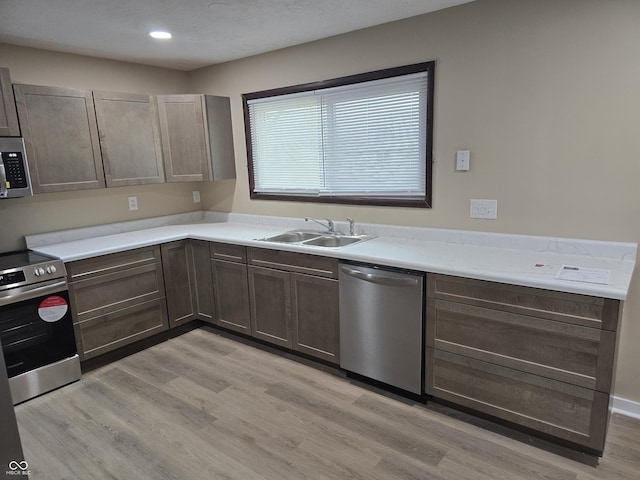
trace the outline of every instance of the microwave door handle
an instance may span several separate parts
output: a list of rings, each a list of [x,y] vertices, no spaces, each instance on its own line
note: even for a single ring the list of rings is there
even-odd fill
[[[7,195],[6,176],[5,166],[0,157],[0,197],[4,197]]]

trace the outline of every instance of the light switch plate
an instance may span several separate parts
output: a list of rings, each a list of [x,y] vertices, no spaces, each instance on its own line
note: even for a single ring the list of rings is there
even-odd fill
[[[201,198],[200,193],[199,191],[192,191],[193,198],[193,202],[195,203],[199,203],[201,202]]]
[[[470,150],[458,150],[456,154],[456,171],[468,171],[470,167]]]
[[[497,219],[497,200],[477,199],[470,199],[470,218],[493,219]]]

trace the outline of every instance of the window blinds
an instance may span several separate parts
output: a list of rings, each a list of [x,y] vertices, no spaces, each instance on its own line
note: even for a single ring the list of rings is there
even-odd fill
[[[320,90],[248,100],[255,192],[300,195],[391,198],[424,198],[426,190],[426,150],[427,72],[412,74]]]

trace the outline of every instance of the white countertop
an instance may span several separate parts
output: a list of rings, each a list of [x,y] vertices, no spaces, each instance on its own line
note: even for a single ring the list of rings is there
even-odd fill
[[[203,223],[156,226],[128,231],[128,227],[96,227],[27,237],[27,244],[32,250],[57,257],[68,262],[126,250],[188,238],[313,254],[369,263],[547,289],[622,300],[626,299],[635,264],[637,244],[614,242],[601,242],[571,239],[497,234],[437,229],[367,225],[358,225],[358,233],[376,234],[377,238],[338,248],[317,247],[294,244],[265,242],[258,239],[296,228],[314,228],[298,219],[282,219],[235,214],[209,217],[204,213]],[[609,284],[605,285],[556,279],[556,274],[563,265],[607,269],[611,270]]]

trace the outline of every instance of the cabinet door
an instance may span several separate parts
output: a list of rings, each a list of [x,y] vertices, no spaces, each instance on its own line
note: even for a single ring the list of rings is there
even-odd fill
[[[291,291],[289,273],[282,271],[252,266],[248,266],[248,272],[251,312],[252,336],[277,345],[292,348],[291,313]]]
[[[154,97],[148,95],[101,92],[93,92],[106,182],[107,187],[157,183],[164,183],[164,176],[157,109]]]
[[[90,91],[54,87],[27,85],[15,85],[14,89],[17,109],[26,147],[31,178],[34,193],[41,193],[101,188],[105,186],[105,182],[98,136],[93,98]]]
[[[205,95],[206,116],[208,129],[210,161],[210,167],[212,170],[212,180],[232,179],[236,178],[236,171],[231,120],[230,98],[225,97]]]
[[[292,307],[293,349],[339,365],[339,289],[337,280],[298,274],[290,274],[292,293]]]
[[[0,68],[0,137],[5,136],[20,136],[20,131],[11,82],[9,69],[5,68]]]
[[[161,247],[167,306],[170,327],[196,319],[196,297],[194,289],[192,257],[187,240],[163,244]]]
[[[164,95],[157,98],[160,117],[160,123],[164,163],[167,182],[203,181],[212,180],[211,174],[209,150],[209,140],[206,131],[206,122],[204,104],[204,97],[200,95]]]
[[[219,260],[211,260],[211,269],[212,273],[216,322],[220,326],[231,330],[249,335],[251,334],[251,327],[249,303],[249,294],[247,274],[247,265]]]
[[[194,278],[196,297],[196,308],[197,318],[210,323],[214,323],[213,283],[210,260],[210,242],[198,240],[190,240],[193,258],[194,272]]]

